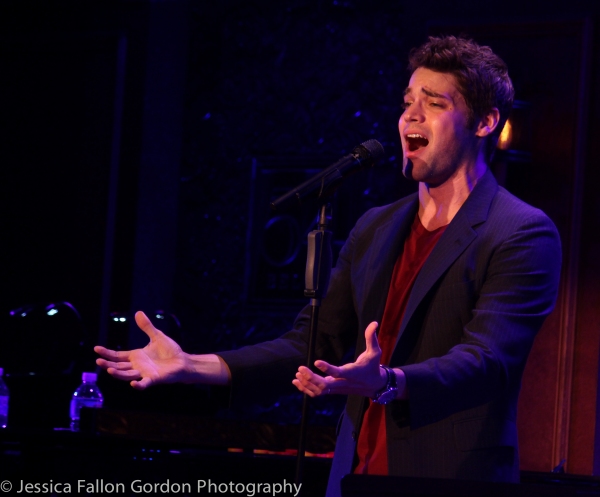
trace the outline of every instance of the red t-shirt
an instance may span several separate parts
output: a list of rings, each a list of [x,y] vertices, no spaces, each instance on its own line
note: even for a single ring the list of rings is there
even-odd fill
[[[405,241],[404,248],[395,264],[382,320],[378,333],[378,340],[382,351],[381,364],[388,365],[395,347],[401,323],[412,287],[421,268],[445,229],[445,225],[433,231],[427,231],[421,223],[417,214],[408,237]],[[385,406],[371,402],[365,414],[359,436],[357,447],[359,461],[354,471],[356,474],[388,475],[388,466],[385,415]]]

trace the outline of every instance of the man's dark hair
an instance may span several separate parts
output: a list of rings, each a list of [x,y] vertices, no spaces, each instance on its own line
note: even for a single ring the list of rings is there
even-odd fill
[[[497,127],[487,140],[484,152],[487,161],[491,160],[499,136],[503,128],[512,107],[514,96],[514,90],[505,62],[486,46],[480,46],[473,41],[462,37],[447,36],[443,37],[429,37],[429,41],[419,47],[412,50],[409,57],[409,68],[412,73],[420,67],[443,73],[449,73],[455,76],[459,91],[464,97],[469,110],[468,127],[474,126],[477,119],[482,117],[495,107],[499,110],[500,120]]]

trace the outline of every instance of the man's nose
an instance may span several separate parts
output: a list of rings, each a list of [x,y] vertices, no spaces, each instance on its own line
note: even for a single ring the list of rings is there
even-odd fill
[[[407,107],[402,115],[402,119],[407,122],[422,122],[424,116],[422,106],[416,102],[411,104],[411,105]]]

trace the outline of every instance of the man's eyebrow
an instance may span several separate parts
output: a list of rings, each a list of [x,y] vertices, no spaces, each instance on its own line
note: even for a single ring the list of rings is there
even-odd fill
[[[440,94],[436,92],[429,90],[425,88],[423,88],[420,90],[428,96],[434,98],[440,98],[448,100],[450,100],[451,99],[447,96],[443,94]]]
[[[421,92],[428,96],[432,98],[443,98],[441,99],[451,100],[449,97],[443,94],[440,94],[431,90],[429,90],[425,88],[421,88]],[[408,87],[403,92],[404,96],[408,95],[408,94],[412,93],[412,88]]]

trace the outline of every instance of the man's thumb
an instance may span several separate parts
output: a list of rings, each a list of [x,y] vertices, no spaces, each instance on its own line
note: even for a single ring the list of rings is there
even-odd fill
[[[135,314],[135,319],[136,323],[140,329],[146,333],[150,339],[154,338],[158,334],[158,330],[154,327],[152,323],[145,313],[141,311],[137,311]]]
[[[374,321],[367,326],[365,333],[365,337],[366,345],[367,349],[371,349],[378,350],[379,346],[377,335],[378,323]]]

